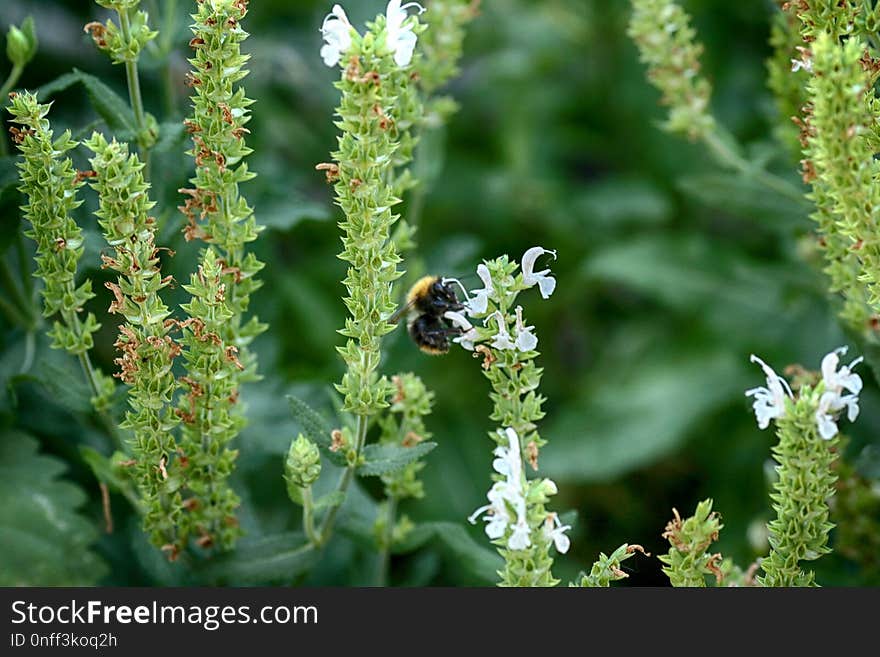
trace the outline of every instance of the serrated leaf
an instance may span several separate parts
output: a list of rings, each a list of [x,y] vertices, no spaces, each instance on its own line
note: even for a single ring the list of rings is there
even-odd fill
[[[299,425],[303,434],[315,443],[326,457],[333,463],[337,465],[346,465],[345,456],[340,452],[335,452],[330,449],[331,443],[331,433],[332,429],[327,421],[315,410],[304,401],[295,395],[289,394],[287,398],[291,412]]]
[[[96,584],[106,573],[106,564],[89,549],[99,536],[95,524],[77,513],[77,509],[85,503],[87,497],[80,487],[59,478],[66,469],[65,464],[56,458],[39,453],[37,440],[26,434],[6,430],[0,437],[0,519],[0,586],[87,586]]]
[[[494,550],[480,544],[473,539],[463,526],[450,522],[430,522],[418,525],[410,531],[405,540],[394,547],[393,551],[399,554],[411,552],[426,545],[433,539],[437,539],[441,544],[443,549],[455,564],[477,579],[487,582],[497,582],[499,578],[497,572],[504,567],[503,560]]]
[[[375,444],[367,445],[362,451],[363,463],[355,470],[359,476],[377,476],[397,471],[425,455],[434,449],[437,444],[433,442],[423,442],[411,447],[405,447],[398,445],[385,445]]]
[[[45,102],[55,95],[71,87],[80,81],[78,73],[68,72],[38,87],[36,91],[37,98],[39,102]]]
[[[127,101],[97,77],[75,69],[71,73],[63,75],[38,89],[38,97],[41,102],[77,83],[82,84],[86,92],[92,106],[105,122],[110,130],[114,132],[119,139],[132,139],[137,131],[134,114]]]
[[[31,377],[46,390],[54,401],[66,409],[80,413],[90,413],[92,408],[90,392],[84,382],[81,371],[77,370],[74,365],[75,361],[66,354],[54,351],[39,360]]]
[[[218,556],[207,564],[202,573],[204,579],[218,585],[250,585],[289,584],[292,580],[310,569],[318,559],[320,553],[313,549],[302,532],[287,532],[253,539],[241,539],[234,551]]]

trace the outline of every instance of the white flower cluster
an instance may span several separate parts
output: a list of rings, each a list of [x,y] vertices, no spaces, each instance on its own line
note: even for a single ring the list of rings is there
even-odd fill
[[[840,356],[847,352],[847,347],[840,347],[827,354],[822,360],[821,371],[824,390],[820,398],[815,416],[818,432],[823,439],[828,440],[834,437],[838,432],[837,420],[842,410],[846,409],[849,422],[855,421],[859,413],[858,396],[862,388],[862,378],[851,370],[862,361],[862,357],[857,358],[848,365],[838,368],[840,364]],[[745,395],[754,397],[753,407],[760,429],[766,429],[771,419],[776,419],[785,415],[786,397],[793,399],[793,393],[788,383],[763,361],[755,355],[751,355],[751,361],[760,364],[766,376],[767,385],[747,390]]]
[[[455,327],[461,330],[461,334],[452,340],[466,349],[473,351],[475,343],[481,341],[480,333],[466,316],[483,319],[484,328],[491,328],[490,346],[499,350],[517,350],[521,352],[528,352],[537,349],[538,339],[533,332],[534,326],[528,326],[523,318],[521,305],[515,308],[515,322],[512,335],[506,317],[498,310],[487,314],[490,299],[497,298],[498,290],[491,277],[489,269],[484,263],[477,266],[477,275],[483,283],[483,289],[472,290],[464,303],[464,313],[449,311],[444,316],[452,322]],[[534,272],[537,259],[544,254],[550,254],[556,259],[556,251],[547,250],[542,247],[532,247],[525,252],[521,260],[522,282],[526,288],[537,285],[543,298],[547,300],[556,288],[556,279],[550,275],[549,268]],[[445,279],[459,283],[456,279]]]
[[[469,518],[469,522],[474,525],[479,517],[483,516],[487,523],[485,529],[487,536],[493,540],[500,539],[511,529],[507,542],[507,547],[512,550],[522,550],[531,546],[531,530],[527,520],[526,488],[519,437],[513,429],[508,427],[503,434],[508,443],[508,447],[500,446],[494,450],[493,470],[505,478],[494,483],[487,495],[489,504],[479,508]],[[572,527],[563,525],[555,513],[550,513],[544,523],[543,530],[549,539],[553,541],[558,552],[566,553],[570,546],[570,541],[565,532]],[[548,479],[536,483],[541,486],[545,495],[554,495],[557,491],[555,483]]]
[[[425,10],[418,2],[411,2],[401,6],[401,0],[389,0],[386,9],[386,43],[393,55],[395,63],[401,67],[409,66],[418,37],[413,31],[415,26],[413,22],[406,24],[409,8],[415,7],[421,15]],[[320,29],[325,43],[322,47],[320,53],[325,64],[330,67],[336,66],[343,55],[351,45],[352,39],[351,32],[354,28],[349,21],[344,10],[338,3],[332,7],[331,13],[326,16]]]

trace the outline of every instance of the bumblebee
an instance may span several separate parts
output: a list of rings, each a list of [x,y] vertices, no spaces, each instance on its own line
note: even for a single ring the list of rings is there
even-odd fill
[[[411,287],[407,295],[405,304],[392,319],[399,319],[402,314],[408,313],[407,329],[411,338],[422,352],[433,355],[445,354],[449,351],[451,337],[461,334],[461,329],[457,328],[444,314],[449,311],[457,312],[463,310],[464,304],[459,301],[453,286],[453,280],[441,278],[437,276],[424,276]]]

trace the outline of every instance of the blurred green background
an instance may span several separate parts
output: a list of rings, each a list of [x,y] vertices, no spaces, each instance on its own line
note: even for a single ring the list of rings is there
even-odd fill
[[[809,246],[812,223],[802,208],[715,167],[703,148],[657,129],[665,114],[625,31],[630,5],[622,0],[484,0],[481,14],[469,28],[461,74],[446,90],[462,105],[443,132],[433,134],[417,166],[437,176],[424,198],[418,249],[429,273],[471,277],[478,261],[505,253],[516,259],[533,244],[556,250],[557,291],[547,302],[532,294],[523,302],[540,338],[546,417],[540,430],[549,443],[540,456],[541,473],[558,481],[554,509],[577,512],[570,553],[558,559],[554,573],[565,582],[623,542],[640,543],[655,556],[669,548],[660,535],[674,508],[689,515],[699,500],[711,496],[725,524],[716,548],[745,567],[766,549],[761,529],[770,516],[767,473],[773,433],[758,430],[744,389],[765,383],[748,354],[758,354],[779,371],[792,362],[816,369],[824,353],[849,341],[839,327]],[[263,0],[252,2],[246,22],[252,73],[244,82],[253,106],[251,167],[259,176],[242,189],[266,229],[255,248],[266,265],[252,308],[272,328],[255,343],[264,380],[242,391],[251,423],[236,442],[240,455],[233,484],[243,499],[241,521],[250,541],[299,528],[299,510],[288,501],[281,476],[283,455],[298,429],[283,395],[294,391],[331,415],[329,388],[343,373],[335,347],[344,317],[336,207],[317,163],[328,160],[335,143],[336,72],[321,63],[319,27],[330,2]],[[2,320],[0,454],[11,455],[24,442],[43,454],[30,457],[67,505],[78,508],[73,532],[54,527],[27,537],[46,570],[35,583],[65,583],[51,558],[66,558],[66,540],[95,542],[86,566],[95,583],[117,585],[237,583],[235,576],[182,564],[169,565],[148,545],[122,497],[112,496],[115,531],[105,534],[98,484],[77,450],[83,444],[109,455],[111,447],[91,417],[74,359],[50,351],[41,337],[33,369],[20,375],[25,334]],[[384,372],[415,371],[437,395],[428,425],[439,445],[427,458],[425,500],[404,502],[401,511],[415,521],[453,521],[481,546],[490,545],[481,529],[465,522],[490,487],[491,453],[488,389],[476,361],[459,349],[442,358],[424,356],[398,331],[388,339]],[[687,0],[705,49],[704,71],[714,86],[713,113],[755,156],[798,185],[798,164],[772,137],[778,118],[764,79],[772,1]],[[124,71],[96,50],[82,25],[106,17],[105,9],[81,0],[5,0],[1,28],[33,15],[41,46],[18,86],[34,90],[74,68],[93,74],[126,96]],[[175,7],[174,31],[159,35],[173,48],[169,60],[149,51],[140,63],[147,110],[170,125],[185,117],[189,1],[143,3],[161,29],[166,7]],[[495,562],[450,538],[393,558],[391,582],[396,585],[485,585]],[[179,281],[188,274],[196,247],[181,240],[180,194],[192,166],[182,136],[171,129],[156,158],[154,184],[165,244],[178,252],[168,265]],[[316,570],[277,583],[356,585],[370,582],[370,555],[363,523],[376,509],[360,494]],[[54,95],[52,123],[81,135],[104,127],[82,87],[72,87]],[[0,540],[25,540],[12,529],[35,501],[4,460],[0,462]],[[877,385],[865,366],[862,414],[852,427],[848,458],[864,461],[880,422]],[[877,573],[838,553],[815,564],[820,584],[876,585]],[[14,264],[13,235],[22,228],[8,161],[4,160],[0,248]],[[667,584],[657,559],[638,556],[626,562],[632,586]],[[100,293],[94,307],[105,320],[94,357],[105,372],[112,371],[114,327],[104,314],[108,300]],[[79,218],[90,240],[84,263],[96,267],[100,248],[90,191]],[[384,9],[384,1],[349,1],[348,14],[357,26]],[[375,482],[366,481],[362,492],[376,496]],[[267,557],[241,552],[244,561]]]

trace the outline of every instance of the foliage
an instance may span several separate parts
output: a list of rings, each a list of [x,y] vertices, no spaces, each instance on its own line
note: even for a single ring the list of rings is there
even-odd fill
[[[0,491],[16,540],[1,539],[0,573],[26,572],[28,584],[181,585],[494,585],[509,565],[467,516],[484,502],[498,434],[520,410],[518,435],[541,451],[529,482],[555,481],[554,513],[572,540],[569,552],[552,555],[552,580],[587,586],[670,585],[660,554],[673,554],[662,529],[671,509],[695,509],[708,498],[724,518],[724,530],[704,553],[723,575],[720,585],[757,584],[751,565],[781,546],[786,506],[769,496],[798,477],[764,469],[805,437],[804,431],[776,444],[757,428],[743,391],[756,382],[750,352],[791,372],[844,343],[864,358],[860,416],[835,443],[809,442],[836,477],[809,491],[818,499],[833,491],[809,538],[821,558],[796,564],[822,586],[877,584],[877,469],[871,467],[880,422],[872,271],[860,268],[874,257],[866,217],[858,212],[877,151],[872,93],[876,6],[823,23],[808,13],[827,3],[733,3],[708,0],[620,2],[427,0],[416,29],[418,42],[409,70],[392,69],[389,52],[365,52],[400,94],[349,79],[349,59],[333,70],[322,63],[320,26],[332,2],[261,0],[240,18],[238,2],[11,0],[2,18],[9,62],[0,66],[4,126],[37,133],[20,145],[4,136],[0,153],[0,444],[6,483]],[[460,278],[468,291],[480,285],[473,268],[505,254],[510,265],[536,243],[559,252],[551,266],[559,285],[545,302],[533,288],[519,299],[541,347],[516,376],[524,398],[539,379],[540,388],[522,408],[495,391],[507,383],[461,348],[433,358],[414,348],[402,322],[389,321],[410,284],[425,274]],[[90,160],[107,151],[109,165],[130,176],[144,248],[153,239],[156,276],[137,282],[93,213],[118,217]],[[168,337],[183,351],[171,361],[171,378],[149,377],[150,395],[168,392],[162,408],[132,407],[140,390],[114,382],[120,324],[147,333],[136,338],[144,368],[164,369],[158,341]],[[106,310],[117,300],[107,282],[123,291],[123,304],[157,304],[123,288],[147,282],[175,323],[144,326]],[[385,0],[350,3],[348,18],[363,40],[386,31]],[[179,507],[151,545],[143,531],[144,514],[155,504]],[[363,166],[352,140],[356,135],[391,153],[388,168]],[[367,363],[337,352],[349,340],[377,348]],[[52,178],[30,186],[21,167],[51,167]],[[658,35],[650,11],[666,11],[678,29]],[[851,24],[853,32],[839,47],[818,37]],[[515,303],[502,311],[512,340],[516,337]],[[364,306],[341,282],[375,292]],[[8,122],[29,95],[28,124]],[[381,221],[370,227],[353,213],[367,208]],[[41,224],[59,233],[23,240]],[[157,421],[177,428],[156,443]],[[664,50],[677,55],[672,68],[659,68]],[[377,193],[357,198],[356,177]],[[539,533],[546,508],[527,519]],[[865,165],[839,174],[844,157]],[[394,128],[381,130],[377,103]],[[497,332],[492,319],[483,336],[490,345]],[[210,329],[186,320],[212,316]],[[332,163],[344,177],[327,184]]]

